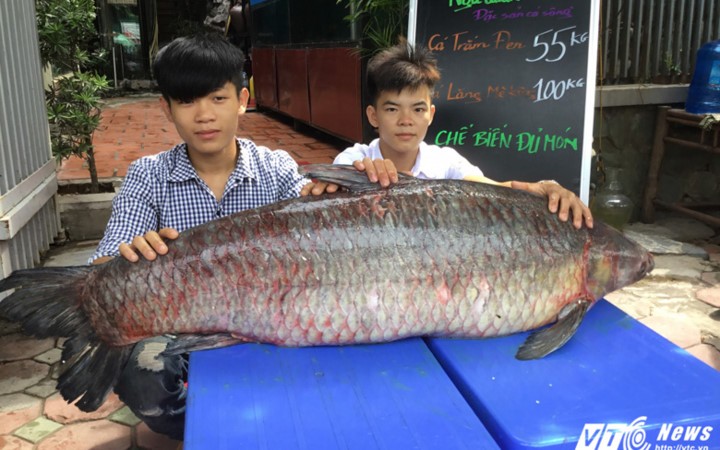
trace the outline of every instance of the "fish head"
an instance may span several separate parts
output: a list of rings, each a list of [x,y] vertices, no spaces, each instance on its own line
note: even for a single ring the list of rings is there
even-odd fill
[[[588,294],[596,300],[608,293],[637,282],[651,272],[655,266],[652,254],[638,244],[631,240],[615,229],[602,223],[596,223],[594,227],[589,230],[588,238],[587,277],[586,281]]]

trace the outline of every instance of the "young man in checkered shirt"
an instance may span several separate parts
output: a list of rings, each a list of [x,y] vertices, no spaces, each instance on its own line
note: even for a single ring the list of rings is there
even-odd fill
[[[243,53],[220,36],[208,34],[176,39],[158,53],[153,68],[161,95],[160,105],[184,142],[167,151],[132,162],[120,191],[113,201],[112,213],[103,238],[91,259],[95,265],[121,255],[132,262],[142,257],[151,260],[168,251],[164,240],[177,238],[179,232],[223,216],[298,196],[302,188],[309,180],[299,175],[295,161],[285,151],[273,151],[236,136],[237,120],[245,111],[249,94],[243,86]],[[182,439],[184,426],[186,358],[159,356],[170,341],[170,337],[158,337],[137,343],[129,362],[121,375],[115,390],[132,411],[152,429],[176,439]]]

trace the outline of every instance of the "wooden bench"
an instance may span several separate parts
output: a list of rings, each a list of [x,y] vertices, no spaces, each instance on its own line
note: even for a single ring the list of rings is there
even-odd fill
[[[720,448],[720,374],[603,300],[593,307],[577,333],[566,346],[542,360],[518,362],[513,355],[528,333],[487,340],[411,339],[390,344],[292,349],[250,344],[191,354],[185,449],[417,449],[623,448],[623,439],[644,437],[649,446],[682,444]],[[633,428],[623,435],[624,426],[632,424]]]

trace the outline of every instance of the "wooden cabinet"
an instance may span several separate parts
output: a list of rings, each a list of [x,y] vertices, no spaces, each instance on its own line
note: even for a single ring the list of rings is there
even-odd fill
[[[362,67],[358,49],[354,47],[308,48],[301,49],[272,47],[262,48],[255,47],[253,51],[253,77],[257,102],[260,107],[273,109],[312,126],[349,141],[358,142],[363,141],[363,128],[364,112],[361,87]]]
[[[276,49],[275,52],[277,72],[277,87],[278,109],[292,117],[305,122],[310,122],[310,103],[308,89],[307,49]]]
[[[266,107],[276,109],[278,108],[277,87],[277,78],[275,60],[275,50],[272,48],[254,48],[252,53],[253,75],[253,80],[256,102]]]
[[[364,112],[361,91],[361,66],[357,48],[314,48],[308,50],[308,75],[309,93],[311,108],[311,123],[318,127],[356,142],[362,142],[362,123]]]

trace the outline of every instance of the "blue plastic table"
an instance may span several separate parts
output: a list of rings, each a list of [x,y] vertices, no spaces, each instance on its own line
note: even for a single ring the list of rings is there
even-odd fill
[[[442,369],[422,339],[411,339],[388,344],[339,347],[281,348],[270,345],[248,344],[191,354],[188,403],[184,449],[359,449],[498,449],[496,444],[478,418]]]
[[[481,340],[412,339],[391,344],[293,349],[251,344],[191,354],[185,449],[225,448],[262,449],[417,449],[632,448],[648,450],[681,444],[704,448],[720,448],[720,374],[603,300],[593,307],[573,339],[562,349],[538,361],[517,361],[513,355],[528,333],[501,338]]]

